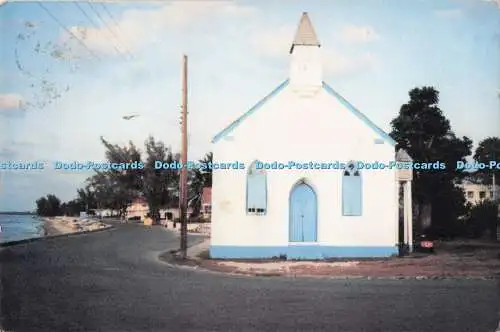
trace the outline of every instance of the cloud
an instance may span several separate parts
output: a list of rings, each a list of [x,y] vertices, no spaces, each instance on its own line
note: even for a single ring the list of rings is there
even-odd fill
[[[293,25],[286,25],[273,29],[264,29],[261,31],[255,33],[251,38],[251,43],[254,50],[259,56],[274,57],[283,57],[288,55],[294,36],[295,31],[297,27]]]
[[[287,25],[276,28],[271,28],[263,29],[252,36],[251,40],[252,48],[258,56],[280,59],[284,59],[288,56],[290,47],[292,42],[296,26],[291,25]],[[372,53],[356,54],[351,54],[332,50],[337,49],[332,40],[322,43],[323,61],[323,67],[325,74],[344,74],[356,72],[372,68],[375,63],[375,58]]]
[[[462,10],[460,9],[446,9],[442,10],[438,10],[434,11],[434,15],[441,18],[458,18],[462,16],[463,14]]]
[[[5,160],[12,159],[16,156],[17,156],[17,152],[14,150],[9,148],[5,148],[5,147],[0,149],[0,158]]]
[[[257,12],[256,8],[225,1],[184,1],[170,3],[153,10],[126,10],[116,24],[109,24],[100,28],[81,26],[74,26],[68,29],[86,44],[93,51],[105,54],[112,54],[116,51],[115,47],[122,51],[134,51],[145,44],[159,41],[159,36],[164,38],[163,33],[166,28],[176,31],[204,23],[209,19],[213,20],[211,25],[216,25],[218,20],[222,17],[237,19],[250,18]],[[116,43],[117,38],[121,43]],[[71,37],[66,35],[65,39]]]
[[[331,74],[335,75],[346,74],[350,74],[371,69],[375,66],[376,62],[376,57],[371,52],[364,53],[360,55],[354,56],[350,56],[346,54],[335,52],[325,52],[323,58],[323,69],[325,74]]]
[[[18,94],[0,94],[0,110],[8,110],[21,109],[23,105],[23,101],[22,97]]]
[[[373,27],[367,26],[361,26],[349,25],[341,28],[340,35],[341,39],[347,42],[372,42],[381,38],[375,31]]]
[[[491,3],[495,5],[500,9],[500,0],[482,0],[483,2],[487,2]]]

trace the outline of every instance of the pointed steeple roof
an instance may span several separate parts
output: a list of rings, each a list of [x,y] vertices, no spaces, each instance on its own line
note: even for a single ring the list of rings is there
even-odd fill
[[[320,47],[321,45],[318,40],[317,36],[307,12],[303,12],[295,37],[290,50],[290,53],[292,53],[294,46],[298,45],[311,46],[316,46]]]

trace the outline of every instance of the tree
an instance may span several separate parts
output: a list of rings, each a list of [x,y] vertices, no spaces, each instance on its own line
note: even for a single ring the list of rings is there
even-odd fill
[[[487,232],[490,238],[490,239],[496,241],[497,239],[497,228],[499,224],[498,211],[498,205],[491,201],[488,200],[480,202],[471,208],[470,215],[467,221],[470,234],[474,237],[483,237]]]
[[[77,189],[78,200],[81,204],[83,206],[83,210],[87,213],[89,213],[89,210],[97,208],[96,200],[95,198],[95,194],[93,191],[91,186],[87,185],[85,188]]]
[[[82,206],[82,202],[78,199],[74,199],[69,201],[62,204],[61,205],[61,214],[68,216],[79,216],[80,212],[84,210],[84,206]]]
[[[124,217],[126,213],[127,207],[131,204],[132,200],[138,196],[142,191],[144,169],[137,168],[135,169],[126,169],[125,164],[134,162],[141,163],[141,153],[134,144],[130,141],[128,146],[124,147],[109,143],[101,136],[101,141],[106,148],[105,156],[108,162],[112,164],[117,164],[121,165],[120,167],[103,171],[97,179],[103,182],[107,188],[105,192],[112,195],[110,203],[118,210],[120,217]],[[109,190],[111,187],[113,190]]]
[[[489,137],[479,142],[474,154],[474,160],[478,162],[483,163],[487,165],[492,161],[496,161],[500,163],[500,137]],[[478,171],[478,176],[482,178],[485,184],[492,184],[492,176],[494,173],[498,179],[500,176],[500,166],[493,169],[486,168]]]
[[[46,197],[40,197],[36,202],[37,207],[36,211],[38,216],[47,216],[48,206],[48,202]]]
[[[149,137],[145,143],[147,158],[145,164],[145,168],[143,180],[142,194],[148,203],[150,213],[157,222],[160,217],[159,211],[162,206],[171,205],[177,200],[177,194],[179,183],[179,169],[164,169],[162,168],[156,169],[155,164],[158,162],[170,164],[175,162],[179,162],[179,155],[174,155],[171,150],[165,147],[164,143],[160,141],[156,142],[153,137]]]
[[[392,130],[391,135],[397,143],[397,149],[404,148],[416,162],[432,162],[441,161],[447,165],[446,170],[414,170],[413,187],[413,200],[416,204],[417,220],[415,227],[420,231],[431,224],[431,221],[450,225],[453,221],[455,213],[451,211],[447,213],[444,207],[436,204],[438,198],[448,196],[458,200],[460,195],[453,187],[452,183],[457,179],[462,178],[467,174],[455,168],[457,161],[465,161],[465,157],[471,154],[472,142],[468,137],[458,138],[452,130],[449,120],[444,116],[442,110],[438,107],[439,99],[439,92],[432,87],[413,88],[409,93],[410,101],[401,106],[398,116],[391,121]]]
[[[212,186],[212,173],[213,153],[209,151],[204,158],[199,160],[199,164],[203,166],[202,168],[197,168],[189,170],[189,188],[188,199],[189,205],[193,210],[193,215],[198,215],[200,211],[202,198],[203,188]]]
[[[59,198],[52,194],[48,194],[47,196],[39,198],[36,202],[37,208],[37,215],[42,216],[51,217],[60,215],[61,211],[61,202]]]

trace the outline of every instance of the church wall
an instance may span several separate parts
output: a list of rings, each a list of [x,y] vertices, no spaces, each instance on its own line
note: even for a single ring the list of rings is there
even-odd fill
[[[253,258],[295,254],[305,258],[321,258],[333,256],[387,256],[395,251],[397,228],[396,170],[362,170],[363,184],[363,215],[358,217],[342,217],[341,194],[341,172],[337,170],[268,170],[268,210],[265,216],[247,216],[246,211],[246,170],[213,170],[212,244],[211,255],[221,258]],[[240,162],[247,166],[256,159],[266,162],[346,162],[354,160],[389,162],[394,160],[394,147],[387,144],[374,144],[381,137],[365,124],[322,88],[312,92],[310,97],[299,97],[291,84],[265,104],[214,146],[214,162]],[[289,194],[294,184],[302,178],[316,191],[318,203],[318,242],[313,244],[300,244],[291,249],[288,242],[289,230]]]

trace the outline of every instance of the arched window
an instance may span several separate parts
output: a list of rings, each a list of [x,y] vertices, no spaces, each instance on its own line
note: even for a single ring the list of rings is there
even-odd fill
[[[246,208],[247,214],[251,214],[262,215],[266,214],[267,208],[267,177],[266,173],[264,169],[258,169],[257,161],[254,161],[250,166],[247,173],[247,195],[246,197],[247,201]]]
[[[361,174],[359,170],[354,162],[350,162],[343,171],[342,184],[342,212],[344,216],[362,216],[362,181]]]

